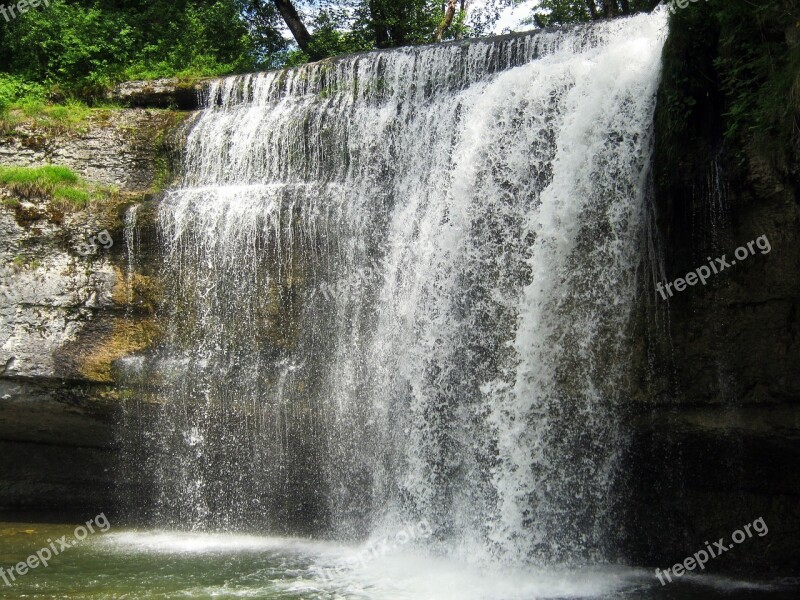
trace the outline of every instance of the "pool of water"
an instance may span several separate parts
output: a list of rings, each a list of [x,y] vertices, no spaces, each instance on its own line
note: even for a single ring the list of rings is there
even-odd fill
[[[63,598],[108,599],[244,598],[299,600],[523,600],[546,599],[719,599],[799,598],[800,590],[784,581],[744,581],[707,575],[690,577],[662,587],[649,569],[615,567],[575,570],[488,567],[439,558],[404,547],[364,553],[363,548],[308,540],[242,535],[170,532],[154,530],[97,530],[82,541],[75,540],[75,525],[49,525],[0,522],[0,558],[4,579],[0,578],[0,598],[58,599]],[[41,564],[23,575],[7,569],[46,548],[53,554],[46,568]]]

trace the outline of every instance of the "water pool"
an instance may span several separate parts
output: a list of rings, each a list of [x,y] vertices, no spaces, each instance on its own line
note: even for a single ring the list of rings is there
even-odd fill
[[[662,587],[654,577],[652,569],[613,567],[573,570],[478,566],[428,555],[410,548],[398,548],[361,561],[352,560],[361,547],[309,540],[249,535],[174,532],[163,530],[112,530],[90,534],[84,541],[76,542],[73,536],[75,525],[0,523],[0,562],[9,580],[8,569],[65,536],[68,546],[51,559],[48,567],[39,566],[7,585],[0,579],[0,598],[72,598],[91,599],[244,598],[295,600],[420,600],[649,599],[718,599],[798,598],[798,588],[791,589],[785,581],[745,581],[708,575],[690,577]]]

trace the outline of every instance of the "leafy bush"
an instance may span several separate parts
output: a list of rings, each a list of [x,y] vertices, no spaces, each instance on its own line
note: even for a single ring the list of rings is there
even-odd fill
[[[0,73],[0,116],[5,113],[13,106],[21,102],[43,102],[46,96],[44,85],[28,82],[17,76],[8,75]]]

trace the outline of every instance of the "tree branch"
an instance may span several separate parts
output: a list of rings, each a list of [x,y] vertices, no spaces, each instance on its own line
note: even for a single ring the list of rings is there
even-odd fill
[[[291,0],[274,0],[274,3],[292,34],[301,50],[307,53],[311,40],[311,35],[301,19]]]
[[[452,24],[455,14],[458,0],[449,0],[444,16],[436,30],[434,37],[434,42],[441,42],[444,33]]]

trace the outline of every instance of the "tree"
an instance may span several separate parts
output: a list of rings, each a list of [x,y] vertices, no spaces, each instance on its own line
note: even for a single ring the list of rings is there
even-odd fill
[[[268,0],[240,0],[242,14],[255,48],[257,68],[270,69],[280,67],[284,62],[290,43],[284,36],[282,30],[285,24],[284,19],[274,3]]]
[[[396,47],[421,43],[429,40],[437,24],[435,17],[435,2],[428,0],[367,0],[369,19],[369,26],[372,32],[375,43],[378,48]]]
[[[537,26],[542,27],[606,18],[612,18],[623,15],[628,15],[644,11],[649,11],[655,8],[661,0],[542,0],[539,8],[545,12],[535,12],[533,19]]]
[[[250,8],[247,12],[256,29],[252,15],[265,15],[267,6],[281,16],[293,35],[301,51],[290,54],[287,64],[292,65],[333,55],[377,48],[386,48],[412,45],[462,37],[466,34],[479,35],[487,30],[499,16],[500,9],[512,5],[516,0],[485,0],[479,9],[472,11],[469,27],[467,22],[470,0],[293,0],[247,0]],[[316,16],[306,26],[301,15],[304,8],[316,11]]]
[[[242,0],[50,0],[8,22],[0,17],[0,73],[57,88],[66,93],[79,93],[102,89],[120,80],[159,77],[216,75],[252,70],[260,66],[255,40],[250,34],[244,17]]]

